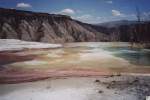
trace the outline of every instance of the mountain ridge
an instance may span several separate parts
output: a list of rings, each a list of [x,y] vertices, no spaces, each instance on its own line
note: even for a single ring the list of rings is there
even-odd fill
[[[128,25],[137,24],[138,22],[139,21],[129,20],[116,20],[118,21],[113,21],[105,22],[97,24],[95,25],[103,26],[104,27],[111,28],[118,27],[122,25]]]

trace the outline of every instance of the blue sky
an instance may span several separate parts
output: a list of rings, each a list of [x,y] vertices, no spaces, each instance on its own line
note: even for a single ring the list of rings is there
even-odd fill
[[[12,8],[19,9],[35,11],[39,12],[43,12],[60,14],[64,14],[69,15],[73,18],[84,22],[91,23],[98,23],[110,21],[126,19],[124,20],[135,20],[136,18],[136,11],[135,9],[137,5],[139,7],[142,16],[147,17],[149,14],[150,16],[150,10],[149,3],[150,5],[150,0],[0,0],[0,7],[8,8]]]

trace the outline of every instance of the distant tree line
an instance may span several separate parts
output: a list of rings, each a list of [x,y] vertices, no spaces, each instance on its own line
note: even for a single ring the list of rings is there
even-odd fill
[[[130,41],[132,44],[135,43],[140,43],[142,45],[143,44],[148,47],[150,46],[149,44],[150,40],[150,22],[149,18],[146,17],[148,16],[143,16],[143,15],[140,11],[139,7],[136,7],[136,14],[137,20],[137,24],[131,25],[130,28]]]
[[[142,14],[141,13],[138,7],[136,7],[136,16],[137,20],[133,23],[125,25],[121,25],[117,27],[108,28],[108,32],[110,35],[110,40],[113,41],[118,41],[129,42],[133,45],[135,44],[146,45],[144,46],[150,48],[150,15],[145,16]]]

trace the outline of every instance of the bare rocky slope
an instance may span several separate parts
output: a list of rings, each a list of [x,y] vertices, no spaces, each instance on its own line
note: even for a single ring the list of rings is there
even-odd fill
[[[77,21],[68,16],[64,15],[51,14],[45,13],[37,13],[29,11],[24,11],[12,9],[8,9],[0,8],[0,38],[3,39],[17,39],[29,41],[34,41],[43,42],[54,43],[73,42],[95,41],[107,41],[109,40],[109,36],[106,34],[105,34],[94,28],[94,26]]]

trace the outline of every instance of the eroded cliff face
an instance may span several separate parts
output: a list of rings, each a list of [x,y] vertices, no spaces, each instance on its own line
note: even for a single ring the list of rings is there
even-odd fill
[[[63,15],[59,15],[43,13],[36,13],[27,11],[23,11],[10,9],[6,9],[0,8],[0,38],[10,39],[17,39],[29,41],[36,41],[43,42],[56,43],[71,42],[98,41],[106,41],[108,40],[108,36],[96,30],[89,25],[84,23],[82,23],[72,19],[68,16]]]

